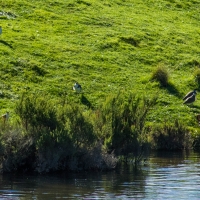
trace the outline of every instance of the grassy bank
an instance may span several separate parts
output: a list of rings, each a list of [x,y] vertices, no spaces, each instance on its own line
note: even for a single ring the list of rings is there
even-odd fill
[[[200,5],[198,1],[139,1],[104,1],[98,2],[90,0],[84,1],[42,1],[34,0],[30,2],[9,0],[2,3],[0,20],[3,31],[0,39],[1,79],[1,111],[13,110],[13,105],[23,90],[29,90],[34,92],[43,91],[50,93],[56,98],[61,95],[65,94],[77,99],[71,89],[76,80],[82,85],[85,96],[95,108],[109,93],[117,93],[119,89],[124,89],[127,93],[136,92],[141,95],[151,96],[157,94],[159,95],[159,103],[149,121],[156,122],[179,119],[183,119],[188,126],[195,126],[194,114],[199,112],[199,101],[195,102],[194,106],[188,107],[182,104],[182,98],[187,91],[197,87],[194,75],[199,66],[199,21],[198,10]],[[157,82],[150,81],[152,71],[159,65],[163,65],[168,69],[170,77],[170,85],[162,89]]]
[[[200,89],[198,80],[200,61],[199,56],[200,50],[199,45],[200,41],[199,36],[200,32],[199,25],[200,17],[198,13],[200,3],[196,0],[189,1],[167,0],[158,1],[148,0],[117,0],[112,2],[105,0],[100,1],[88,0],[59,0],[55,1],[49,0],[44,1],[34,0],[28,2],[21,0],[1,0],[0,23],[4,32],[0,35],[0,72],[1,76],[0,87],[0,114],[10,111],[9,123],[7,130],[17,126],[25,126],[22,122],[28,120],[28,116],[21,116],[16,111],[16,107],[23,93],[27,91],[30,96],[48,94],[53,102],[52,106],[59,107],[61,99],[69,99],[68,102],[72,102],[88,111],[96,112],[110,95],[117,95],[119,91],[123,91],[124,95],[135,94],[142,98],[152,99],[157,96],[156,104],[151,109],[145,119],[146,126],[155,128],[154,135],[150,136],[149,141],[154,136],[154,141],[159,141],[163,138],[159,136],[160,132],[158,127],[169,130],[168,124],[173,124],[178,126],[175,122],[181,123],[191,133],[193,138],[199,138],[199,126],[195,117],[200,111],[199,93],[193,105],[183,105],[182,97],[189,91],[196,88],[198,93]],[[158,67],[163,67],[167,71],[169,78],[165,86],[151,77]],[[84,95],[77,95],[72,90],[72,86],[77,80],[82,86]]]

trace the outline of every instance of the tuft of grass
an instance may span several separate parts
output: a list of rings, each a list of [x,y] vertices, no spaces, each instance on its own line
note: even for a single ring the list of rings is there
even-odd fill
[[[152,74],[152,80],[158,81],[159,82],[161,86],[166,87],[169,83],[169,73],[166,67],[162,66],[159,65],[154,71]]]

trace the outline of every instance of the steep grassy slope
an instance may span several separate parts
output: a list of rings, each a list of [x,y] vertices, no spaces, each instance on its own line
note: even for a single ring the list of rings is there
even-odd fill
[[[68,95],[74,98],[81,98],[73,93],[72,86],[76,80],[82,85],[85,98],[95,107],[111,93],[116,93],[121,89],[126,91],[148,96],[159,95],[158,104],[156,108],[149,117],[149,122],[172,121],[177,118],[183,120],[190,126],[197,126],[194,116],[200,111],[200,100],[196,101],[193,106],[182,105],[182,98],[186,92],[199,86],[195,82],[194,72],[200,67],[200,46],[200,17],[199,12],[200,4],[198,0],[187,1],[183,0],[116,0],[112,1],[104,0],[100,1],[90,0],[32,0],[28,1],[22,0],[1,0],[0,24],[3,29],[3,33],[0,37],[0,72],[1,76],[0,85],[0,114],[7,110],[12,112],[16,101],[24,90],[35,92],[45,91],[53,95],[52,99],[62,95]],[[169,70],[170,78],[170,84],[167,88],[160,87],[158,83],[151,81],[152,71],[159,65],[165,66]]]

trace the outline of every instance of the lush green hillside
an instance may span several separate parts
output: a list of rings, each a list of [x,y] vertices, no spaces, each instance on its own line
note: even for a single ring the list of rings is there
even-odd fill
[[[182,105],[182,98],[186,92],[199,87],[195,81],[195,72],[200,66],[200,17],[199,12],[200,4],[198,0],[123,0],[115,0],[111,1],[105,0],[98,1],[92,0],[7,0],[1,2],[0,22],[3,32],[0,38],[0,72],[1,76],[0,85],[0,114],[9,109],[14,119],[13,108],[21,93],[25,90],[35,92],[46,91],[55,98],[61,95],[67,95],[78,99],[82,95],[75,95],[71,88],[76,80],[82,85],[85,98],[96,108],[110,93],[116,93],[120,90],[136,93],[140,96],[144,95],[148,97],[159,95],[157,106],[149,118],[149,122],[172,121],[179,119],[184,120],[188,126],[197,126],[194,115],[200,111],[200,93],[197,97],[197,101],[191,106]],[[151,80],[152,73],[157,66],[163,66],[168,69],[170,77],[170,84],[166,87],[160,87],[159,83]]]

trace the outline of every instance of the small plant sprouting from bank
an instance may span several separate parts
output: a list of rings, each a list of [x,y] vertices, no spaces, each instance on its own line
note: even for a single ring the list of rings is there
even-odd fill
[[[168,86],[169,82],[169,73],[166,67],[161,65],[160,65],[153,71],[151,79],[156,81],[160,83],[160,85],[164,87]]]

